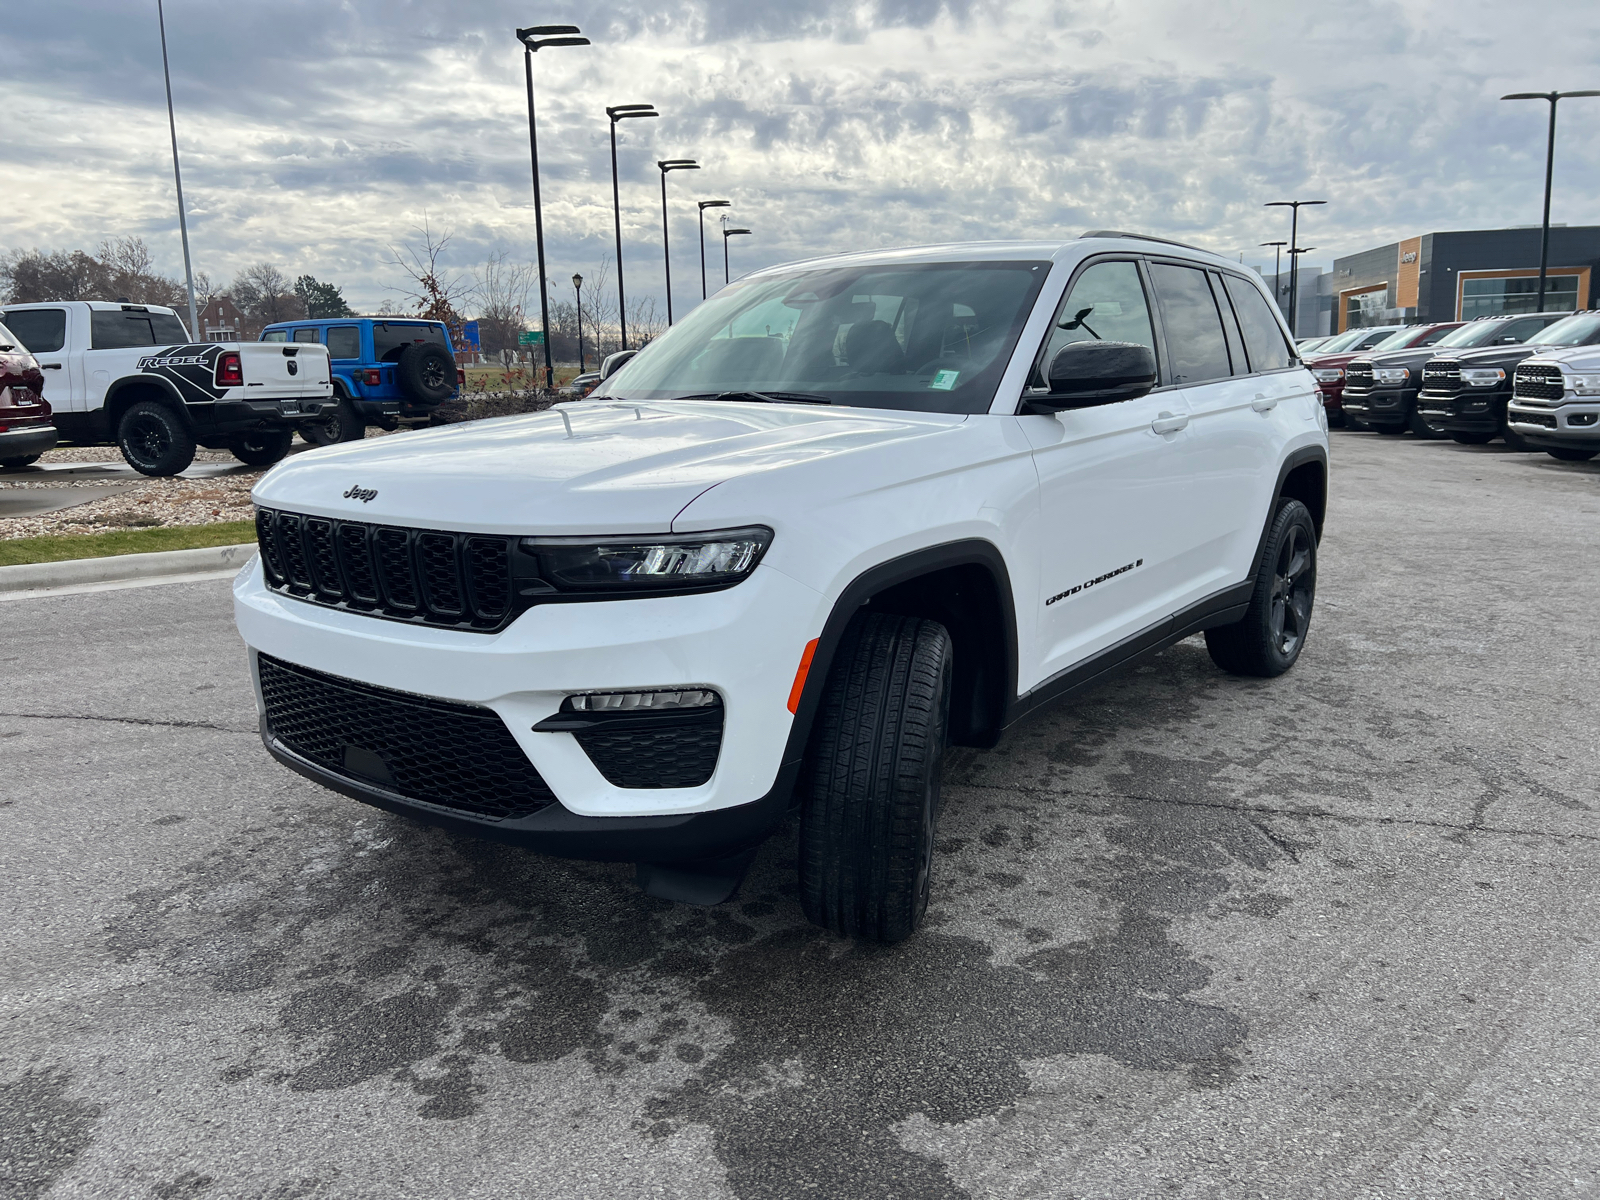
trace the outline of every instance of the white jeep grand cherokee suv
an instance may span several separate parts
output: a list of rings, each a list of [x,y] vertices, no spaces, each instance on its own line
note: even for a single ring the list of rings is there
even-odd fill
[[[732,283],[610,376],[587,400],[551,411],[331,448],[278,466],[255,488],[261,553],[235,583],[237,624],[251,651],[264,743],[280,762],[335,791],[416,818],[562,856],[633,862],[651,894],[711,904],[733,893],[759,841],[797,810],[802,904],[810,919],[840,933],[892,942],[910,934],[926,909],[945,746],[991,747],[1025,713],[1202,629],[1214,661],[1232,673],[1274,677],[1292,666],[1308,634],[1329,455],[1323,407],[1259,278],[1221,257],[1158,239],[1097,232],[1074,242],[973,244],[862,253],[769,268]]]

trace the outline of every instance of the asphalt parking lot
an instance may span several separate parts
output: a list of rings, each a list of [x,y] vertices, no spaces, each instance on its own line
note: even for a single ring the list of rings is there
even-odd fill
[[[172,585],[0,603],[0,905],[0,1197],[918,1197],[1543,1197],[1600,1195],[1600,871],[1596,745],[1600,722],[1600,464],[1366,434],[1335,434],[1333,491],[1310,643],[1294,672],[1272,683],[1225,677],[1192,639],[1098,692],[1029,720],[994,751],[952,753],[930,925],[899,948],[852,946],[805,925],[796,900],[792,834],[767,845],[736,902],[705,911],[643,898],[626,867],[556,862],[426,829],[315,788],[264,755],[225,583]]]

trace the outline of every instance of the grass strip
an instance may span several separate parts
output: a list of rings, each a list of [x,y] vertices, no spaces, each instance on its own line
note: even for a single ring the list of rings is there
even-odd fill
[[[254,521],[247,520],[194,526],[173,526],[93,534],[76,534],[0,540],[0,566],[28,564],[247,543],[255,540]]]

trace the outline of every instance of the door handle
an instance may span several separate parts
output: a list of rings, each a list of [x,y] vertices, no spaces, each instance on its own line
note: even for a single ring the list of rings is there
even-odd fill
[[[1185,415],[1176,415],[1164,409],[1152,423],[1151,427],[1154,433],[1162,434],[1178,432],[1185,428],[1189,422],[1189,417]]]
[[[1258,393],[1252,402],[1251,406],[1253,410],[1262,413],[1268,412],[1279,403],[1279,397],[1269,397],[1264,394]]]
[[[42,370],[57,370],[62,369],[62,363],[42,363],[40,365]]]

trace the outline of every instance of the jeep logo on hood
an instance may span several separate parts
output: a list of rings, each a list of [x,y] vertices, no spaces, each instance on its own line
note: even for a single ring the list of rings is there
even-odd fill
[[[364,503],[370,502],[378,494],[376,489],[368,489],[355,485],[343,494],[343,498],[352,498],[357,499]]]

